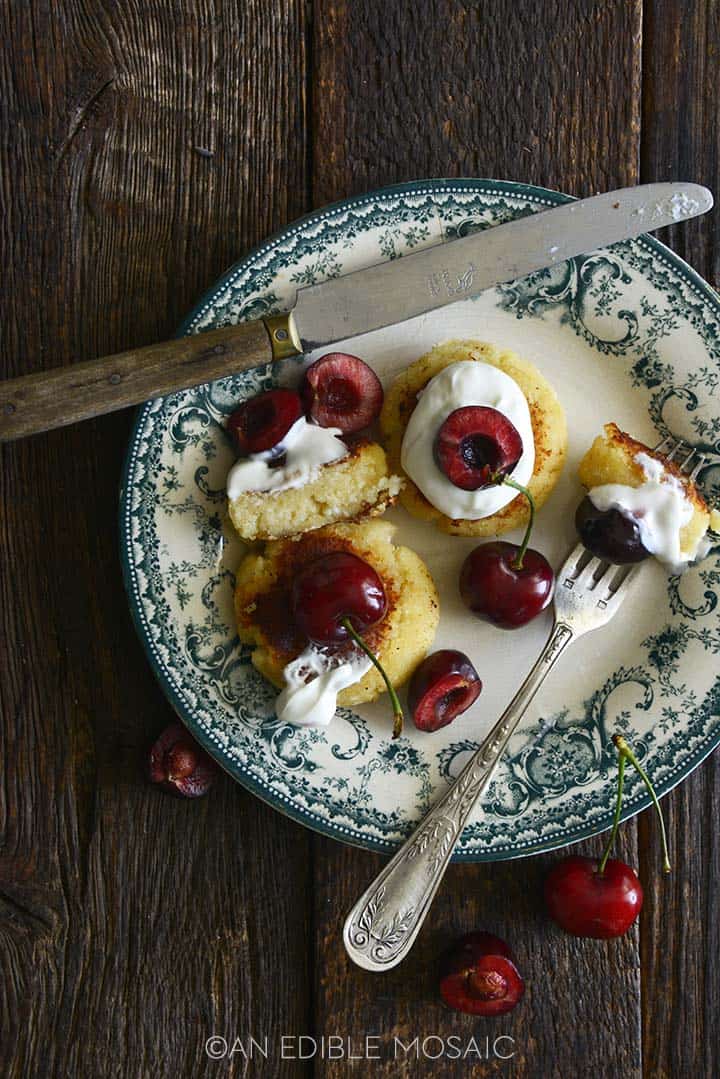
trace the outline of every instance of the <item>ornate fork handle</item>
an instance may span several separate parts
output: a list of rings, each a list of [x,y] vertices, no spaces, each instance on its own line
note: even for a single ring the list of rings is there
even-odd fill
[[[554,627],[544,649],[510,704],[449,790],[432,808],[415,831],[354,906],[346,919],[343,937],[347,952],[357,965],[372,971],[387,970],[400,962],[411,948],[437,891],[458,839],[476,803],[488,785],[510,738],[532,699],[546,676],[574,636],[570,626],[559,621]]]

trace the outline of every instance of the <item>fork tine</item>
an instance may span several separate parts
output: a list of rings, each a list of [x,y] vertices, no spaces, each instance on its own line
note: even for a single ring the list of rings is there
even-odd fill
[[[624,565],[612,567],[616,572],[605,576],[605,587],[597,597],[597,605],[606,611],[610,616],[614,615],[617,608],[626,597],[629,587],[639,570],[639,565],[628,566]]]
[[[609,568],[609,564],[596,557],[592,557],[588,563],[583,568],[578,575],[575,582],[575,586],[579,591],[584,589],[591,590],[596,587]]]
[[[707,460],[707,455],[701,454],[698,459],[689,475],[689,479],[694,482]]]
[[[682,461],[678,462],[678,466],[680,470],[684,472],[689,469],[688,467],[690,463],[695,456],[696,452],[696,448],[692,447]]]
[[[676,456],[686,444],[684,440],[680,438],[672,450],[664,455],[668,461],[673,461]]]
[[[668,435],[653,448],[653,452],[663,454],[668,451],[669,451],[676,441],[673,436]]]
[[[567,580],[574,581],[579,571],[579,567],[583,557],[589,554],[589,553],[582,543],[578,543],[569,555],[559,571],[556,578],[564,582]]]

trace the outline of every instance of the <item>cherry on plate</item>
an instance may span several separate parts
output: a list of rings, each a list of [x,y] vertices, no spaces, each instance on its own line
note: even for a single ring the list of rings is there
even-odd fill
[[[240,453],[246,455],[269,451],[281,442],[293,425],[303,414],[302,402],[298,393],[287,389],[274,389],[256,395],[241,404],[230,416],[228,422],[228,429]]]
[[[162,732],[151,748],[149,760],[149,779],[162,789],[174,794],[189,798],[199,797],[207,793],[219,772],[219,766],[197,743],[181,723],[172,723]]]
[[[521,548],[503,540],[479,545],[465,558],[460,575],[460,593],[464,603],[476,616],[501,628],[512,629],[525,625],[543,611],[551,601],[554,583],[554,573],[544,556],[532,548],[525,549],[520,569],[517,564]]]
[[[475,931],[457,941],[445,955],[441,968],[440,992],[443,999],[450,1008],[467,1014],[485,1016],[498,1016],[513,1010],[524,994],[524,982],[513,960],[512,953],[505,942],[489,933]]]
[[[603,939],[618,937],[626,933],[639,914],[643,903],[643,889],[635,871],[625,863],[616,859],[608,859],[601,874],[596,858],[578,856],[570,856],[557,863],[547,876],[544,886],[545,901],[550,916],[567,933],[576,936]]]
[[[496,409],[484,406],[465,406],[452,411],[440,427],[434,443],[434,455],[439,468],[454,485],[462,489],[471,491],[486,487],[498,482],[498,478],[512,472],[522,456],[523,448],[521,436],[508,418]]]
[[[329,353],[313,363],[306,371],[301,389],[301,395],[307,414],[318,426],[339,428],[343,434],[355,433],[370,425],[380,413],[383,402],[383,390],[377,375],[364,361],[353,355],[342,353]]]
[[[349,640],[350,634],[342,620],[348,619],[357,633],[361,633],[375,625],[384,617],[387,607],[386,594],[381,580],[375,569],[358,556],[346,551],[333,551],[310,562],[296,573],[292,588],[293,615],[299,628],[309,640],[322,645],[337,644]]]
[[[408,690],[408,705],[416,728],[426,731],[435,731],[449,724],[459,715],[467,710],[478,697],[482,689],[482,683],[470,659],[463,653],[457,650],[443,649],[429,655],[419,664],[412,676]]]
[[[601,510],[595,506],[588,495],[579,504],[575,518],[575,525],[583,544],[592,554],[611,563],[621,565],[639,562],[651,556],[642,542],[638,523],[633,517],[617,509]]]

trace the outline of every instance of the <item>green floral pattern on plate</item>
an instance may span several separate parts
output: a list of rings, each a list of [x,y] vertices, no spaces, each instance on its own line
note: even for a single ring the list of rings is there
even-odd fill
[[[432,738],[410,734],[393,743],[374,721],[343,708],[328,730],[296,729],[279,722],[274,713],[275,691],[256,673],[235,634],[232,610],[233,571],[243,551],[227,521],[223,481],[232,457],[223,422],[238,400],[273,384],[270,369],[261,369],[151,402],[140,410],[129,447],[121,500],[123,568],[133,617],[155,672],[178,714],[232,775],[266,801],[323,833],[377,850],[391,851],[405,835],[478,743],[448,728]],[[512,857],[568,843],[608,826],[612,796],[612,731],[624,732],[664,792],[685,776],[720,740],[718,561],[715,552],[687,578],[670,577],[653,630],[635,642],[626,662],[611,670],[597,669],[595,685],[563,687],[562,706],[546,716],[529,713],[485,798],[483,814],[464,831],[457,857],[471,861]],[[710,455],[702,478],[709,495],[720,492],[720,412],[715,401],[720,367],[720,308],[715,294],[692,270],[656,241],[644,238],[564,263],[483,295],[476,309],[510,324],[521,321],[567,343],[573,337],[640,403],[659,433],[681,435]],[[295,288],[542,209],[566,198],[545,190],[496,181],[462,180],[403,185],[333,206],[297,222],[238,263],[203,299],[181,329],[188,334],[281,310],[291,304]],[[644,791],[629,779],[626,816],[646,806]]]

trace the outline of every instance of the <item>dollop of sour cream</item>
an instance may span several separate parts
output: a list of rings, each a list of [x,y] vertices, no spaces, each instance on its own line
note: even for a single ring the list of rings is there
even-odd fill
[[[228,497],[232,500],[247,492],[277,493],[289,489],[302,487],[316,478],[322,466],[339,460],[348,455],[348,446],[338,437],[342,432],[336,428],[324,428],[307,422],[306,417],[300,417],[289,430],[282,441],[270,450],[250,455],[237,461],[229,471],[226,484]]]
[[[433,506],[449,518],[475,520],[490,516],[500,510],[517,496],[517,491],[507,485],[498,485],[474,491],[463,490],[452,483],[442,471],[435,460],[434,445],[439,428],[450,413],[464,406],[484,406],[496,409],[511,421],[521,436],[524,451],[510,477],[525,486],[533,474],[535,451],[530,413],[527,401],[518,384],[508,375],[491,365],[474,361],[459,361],[448,366],[431,379],[418,396],[418,402],[409,420],[402,443],[401,458],[403,469]]]
[[[276,700],[276,713],[279,720],[299,726],[323,727],[329,725],[336,711],[338,694],[344,689],[362,679],[372,665],[371,661],[360,652],[347,654],[342,658],[335,656],[313,645],[309,645],[301,654],[284,668],[285,686]]]
[[[643,546],[660,561],[676,572],[680,572],[692,562],[702,557],[708,550],[701,536],[694,551],[686,552],[681,551],[680,531],[692,518],[694,510],[692,503],[687,499],[683,485],[676,477],[666,471],[661,462],[642,452],[634,457],[644,470],[645,482],[637,487],[618,484],[605,484],[590,489],[588,495],[594,506],[601,511],[616,509],[636,520]]]

